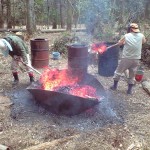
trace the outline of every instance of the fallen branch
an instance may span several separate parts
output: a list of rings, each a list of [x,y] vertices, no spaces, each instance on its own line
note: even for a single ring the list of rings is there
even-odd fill
[[[143,89],[150,95],[150,82],[146,81],[143,81],[142,84]]]
[[[25,29],[8,29],[0,28],[0,32],[15,32],[13,33],[18,32],[25,32],[27,30]]]
[[[62,32],[66,32],[66,29],[42,29],[40,30],[39,28],[39,32],[40,31],[43,33],[53,33]],[[27,30],[25,29],[1,29],[0,27],[0,32],[14,32],[12,33],[21,32],[27,32]],[[83,32],[81,31],[85,32],[86,30],[86,28],[73,28],[72,31]]]
[[[42,29],[41,32],[44,33],[55,33],[62,32],[66,32],[66,29]],[[84,28],[73,28],[72,31],[81,32],[85,32],[87,30]]]
[[[72,139],[77,138],[80,136],[78,135],[73,135],[75,136],[70,136],[68,137],[55,140],[51,141],[52,142],[47,142],[37,145],[30,147],[26,149],[23,150],[41,150],[50,149],[48,150],[52,149],[58,145],[58,144],[62,144],[68,142],[70,140],[74,140]]]

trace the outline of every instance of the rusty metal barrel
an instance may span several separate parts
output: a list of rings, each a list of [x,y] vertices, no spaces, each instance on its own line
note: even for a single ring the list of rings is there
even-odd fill
[[[88,56],[89,58],[88,50],[88,46],[84,44],[72,44],[67,46],[68,50],[68,69],[74,74],[79,75],[79,74],[83,75],[87,74],[88,64]]]
[[[34,39],[30,40],[31,50],[31,58],[32,66],[36,68],[40,68],[47,67],[49,64],[49,41],[46,39],[40,38],[36,38],[38,39]]]

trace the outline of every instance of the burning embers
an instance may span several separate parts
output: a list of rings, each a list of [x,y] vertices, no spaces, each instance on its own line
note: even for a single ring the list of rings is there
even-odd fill
[[[38,102],[51,112],[55,114],[62,115],[67,115],[71,116],[72,115],[76,115],[98,104],[102,97],[105,97],[105,92],[103,87],[98,80],[91,75],[90,74],[86,74],[86,76],[82,77],[81,75],[77,76],[73,74],[68,70],[46,69],[43,73],[39,80],[40,84],[34,85],[29,86],[27,89],[33,96],[36,101]]]
[[[68,70],[67,69],[63,70],[53,69],[54,70],[47,68],[49,69],[46,69],[39,80],[42,86],[42,89],[47,90],[54,91],[62,93],[68,94],[85,98],[98,98],[98,96],[96,94],[96,89],[93,87],[89,85],[82,84],[82,80],[81,76],[72,75],[72,73]]]
[[[105,92],[103,87],[99,82],[99,81],[92,76],[87,73],[88,61],[88,46],[84,45],[69,45],[68,48],[68,69],[60,70],[47,68],[42,74],[39,80],[40,86],[39,85],[35,86],[31,86],[27,88],[32,94],[33,95],[35,100],[36,100],[45,106],[52,112],[56,114],[67,115],[75,115],[80,113],[94,106],[99,103],[99,101],[104,95],[105,97]]]
[[[107,48],[106,44],[102,42],[103,43],[98,43],[92,44],[91,49],[94,50],[94,51],[99,53],[102,54],[107,50]]]

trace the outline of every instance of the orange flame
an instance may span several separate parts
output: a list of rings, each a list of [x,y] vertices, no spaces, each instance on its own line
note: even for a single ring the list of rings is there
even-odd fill
[[[103,54],[107,49],[106,45],[103,43],[98,44],[100,43],[96,44],[92,44],[92,50],[93,50],[100,53],[101,54]]]
[[[77,95],[81,97],[90,98],[94,97],[95,98],[96,97],[95,92],[96,94],[96,89],[90,86],[86,85],[84,86],[80,86],[76,87],[70,91],[70,94],[75,95]]]
[[[54,69],[47,68],[42,74],[39,80],[42,85],[42,87],[44,90],[57,91],[61,92],[63,90],[67,90],[67,93],[72,95],[87,98],[96,98],[96,89],[94,87],[87,85],[79,85],[80,80],[81,80],[78,76],[74,76],[69,73],[67,69],[62,70]],[[65,92],[66,94],[66,91]]]
[[[68,86],[75,85],[75,83],[79,82],[79,78],[77,77],[71,77],[68,73],[68,71],[64,69],[64,70],[53,69],[53,70],[49,68],[47,68],[43,73],[41,77],[40,78],[40,82],[42,83],[44,91],[45,90],[53,90],[58,87],[61,86],[61,87],[64,86]]]

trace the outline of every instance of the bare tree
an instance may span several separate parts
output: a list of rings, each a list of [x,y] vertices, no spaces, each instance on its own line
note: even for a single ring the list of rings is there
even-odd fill
[[[52,2],[53,8],[53,14],[52,27],[53,29],[57,29],[58,16],[57,9],[57,0],[53,0],[53,4]]]
[[[60,7],[59,5],[60,11],[60,22],[61,28],[64,28],[65,26],[64,18],[63,7],[64,9],[63,4],[63,0],[59,0]]]
[[[72,5],[71,0],[67,0],[67,30],[70,31],[71,31],[72,27]]]
[[[4,11],[3,13],[4,9],[4,1],[2,0],[0,0],[0,28],[3,28],[4,26]]]
[[[12,28],[12,19],[11,15],[12,17],[11,12],[11,2],[12,1],[8,0],[6,2],[6,4],[7,8],[6,6],[7,12],[7,28]]]
[[[27,11],[26,16],[27,14],[27,22],[26,26],[27,32],[29,35],[32,35],[36,30],[35,18],[34,7],[34,0],[26,0]]]
[[[145,0],[145,10],[144,15],[145,13],[145,19],[150,19],[150,1],[149,0]]]

